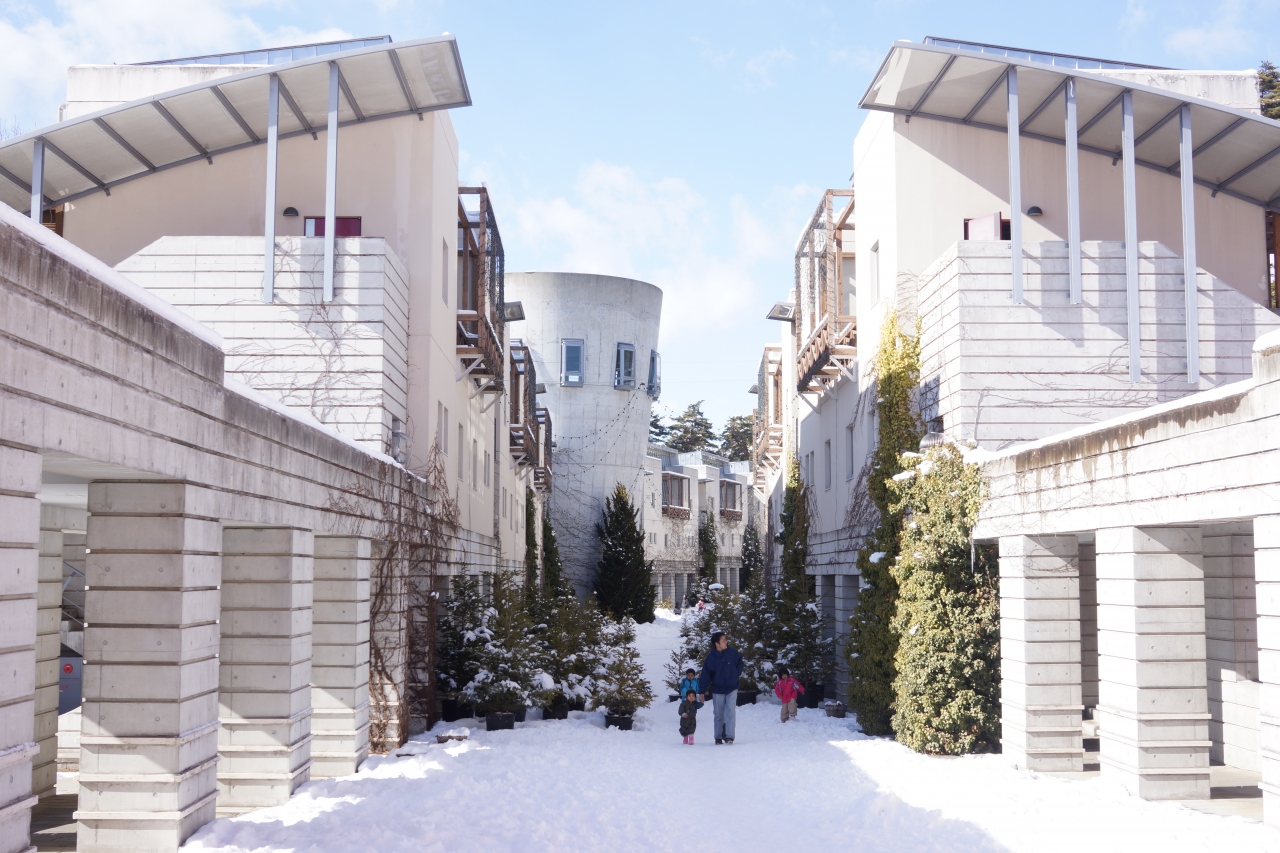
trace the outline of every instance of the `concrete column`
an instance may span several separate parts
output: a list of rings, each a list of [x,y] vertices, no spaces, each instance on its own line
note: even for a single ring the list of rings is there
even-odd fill
[[[1259,730],[1258,715],[1260,687],[1258,676],[1257,612],[1253,529],[1251,521],[1232,524],[1207,526],[1202,529],[1204,554],[1206,630],[1207,685],[1210,711],[1210,761],[1250,771],[1259,772]]]
[[[64,541],[62,523],[65,519],[60,507],[42,505],[40,527],[36,667],[35,720],[35,740],[40,750],[33,767],[32,792],[41,798],[54,794],[56,789],[57,727],[60,670],[62,568]]]
[[[329,778],[354,773],[369,753],[369,666],[371,541],[363,537],[315,536],[313,615],[311,778]]]
[[[212,494],[183,482],[94,482],[88,489],[88,540],[85,649],[78,822],[80,851],[173,851],[198,828],[215,817],[217,790],[219,603],[221,528]]]
[[[30,845],[30,812],[37,799],[32,792],[33,761],[39,752],[36,740],[36,667],[40,524],[40,505],[36,495],[41,485],[41,458],[36,452],[0,444],[0,671],[5,674],[0,680],[0,853],[34,850]]]
[[[311,760],[311,695],[313,538],[310,531],[284,528],[225,528],[223,532],[219,690],[219,814],[227,814],[286,802],[293,791],[309,779]]]
[[[684,599],[687,592],[686,579],[685,574],[675,574],[673,577],[673,582],[675,598],[675,604],[680,607],[684,607]]]
[[[1209,712],[1206,686],[1204,582],[1200,528],[1125,528],[1098,530],[1096,537],[1100,693],[1098,711],[1102,772],[1144,799],[1209,799]]]
[[[1018,768],[1041,771],[1081,771],[1083,767],[1082,709],[1078,547],[1076,536],[1013,536],[999,539],[1001,612],[1002,734],[1003,752]]]
[[[1263,794],[1263,820],[1269,824],[1280,827],[1280,514],[1255,518],[1253,522],[1257,616],[1258,669],[1261,682],[1259,715],[1260,733],[1259,763],[1262,775],[1261,787]]]
[[[1082,699],[1084,707],[1090,712],[1097,707],[1099,699],[1097,597],[1096,552],[1094,542],[1080,542],[1078,551],[1079,569],[1081,629]]]

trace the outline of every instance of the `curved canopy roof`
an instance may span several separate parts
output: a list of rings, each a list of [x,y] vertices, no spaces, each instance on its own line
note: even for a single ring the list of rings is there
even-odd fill
[[[279,137],[319,132],[326,127],[330,62],[336,64],[340,73],[339,124],[346,125],[472,104],[454,36],[443,36],[339,52],[279,65],[269,65],[84,115],[0,143],[0,201],[27,212],[31,204],[30,179],[36,140],[45,142],[44,191],[46,206],[65,203],[162,170],[266,142],[270,75],[280,79]]]
[[[1183,104],[1191,106],[1194,179],[1199,184],[1274,211],[1280,211],[1280,123],[1250,112],[1086,70],[957,47],[896,42],[860,102],[860,107],[1007,132],[1006,71],[1017,67],[1020,134],[1065,145],[1064,90],[1067,79],[1075,79],[1079,148],[1119,159],[1122,146],[1120,100],[1125,91],[1133,92],[1135,163],[1175,175],[1179,174],[1179,113]]]

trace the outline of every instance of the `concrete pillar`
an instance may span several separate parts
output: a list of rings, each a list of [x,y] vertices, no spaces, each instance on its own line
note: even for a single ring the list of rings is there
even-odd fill
[[[684,600],[687,592],[686,579],[685,574],[674,574],[673,581],[676,607],[684,608]]]
[[[285,528],[224,528],[222,543],[221,636],[219,678],[219,814],[229,814],[286,802],[293,791],[309,779],[311,760],[311,697],[313,538],[310,531]]]
[[[329,778],[354,773],[369,753],[369,666],[371,541],[363,537],[315,536],[312,661],[312,778]]]
[[[1125,528],[1100,529],[1096,536],[1100,694],[1098,710],[1102,773],[1144,799],[1209,799],[1209,712],[1206,686],[1204,586],[1201,534],[1199,527]]]
[[[1079,576],[1077,540],[1072,536],[1013,536],[999,539],[1001,613],[1002,735],[1003,753],[1019,768],[1041,771],[1081,771],[1083,766]]]
[[[1260,732],[1259,762],[1262,775],[1263,809],[1263,822],[1280,827],[1280,514],[1254,518],[1253,524],[1256,589],[1257,621],[1258,670],[1261,683],[1259,716]]]
[[[1093,542],[1080,542],[1078,554],[1079,566],[1082,685],[1082,700],[1084,706],[1090,714],[1099,702],[1097,595],[1096,552]]]
[[[1201,530],[1204,552],[1207,680],[1210,715],[1210,761],[1256,772],[1259,768],[1259,699],[1256,591],[1253,530],[1251,521],[1232,524],[1206,526]]]
[[[221,528],[212,494],[183,482],[94,482],[88,486],[88,540],[85,649],[78,822],[80,851],[173,851],[197,829],[215,817],[217,790],[219,603]]]
[[[32,792],[33,762],[40,750],[36,742],[36,667],[40,524],[40,505],[36,495],[41,485],[41,458],[36,452],[0,444],[0,671],[5,675],[0,680],[0,853],[30,851],[30,812],[37,799]]]
[[[35,718],[35,739],[40,751],[34,762],[32,780],[32,792],[41,798],[54,794],[56,789],[57,727],[60,671],[62,566],[64,542],[62,526],[65,514],[60,507],[42,505],[40,527],[36,667]]]

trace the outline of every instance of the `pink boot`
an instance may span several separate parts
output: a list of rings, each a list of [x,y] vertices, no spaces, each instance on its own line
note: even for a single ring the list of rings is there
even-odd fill
[[[687,741],[689,745],[694,745],[694,735],[690,735],[689,737],[688,735]]]

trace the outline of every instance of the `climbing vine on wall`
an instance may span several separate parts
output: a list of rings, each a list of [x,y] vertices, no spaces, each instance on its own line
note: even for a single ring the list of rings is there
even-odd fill
[[[894,687],[895,707],[892,724],[898,740],[922,753],[957,754],[998,750],[1000,734],[999,597],[998,559],[989,546],[971,549],[970,538],[984,495],[979,466],[966,463],[954,444],[931,447],[924,455],[904,454],[905,470],[890,481],[893,512],[905,520],[901,537],[901,552],[891,569],[898,588],[897,610],[891,625],[898,641]]]
[[[890,569],[900,552],[900,537],[903,520],[891,488],[892,478],[902,471],[901,453],[918,451],[922,427],[911,396],[919,381],[920,367],[919,336],[903,332],[894,311],[885,317],[875,362],[875,384],[877,423],[877,442],[866,484],[878,521],[856,557],[863,586],[850,620],[850,630],[845,652],[849,679],[848,704],[857,716],[863,732],[874,735],[893,734],[893,687],[896,676],[895,659],[899,643],[892,627],[899,587]]]

